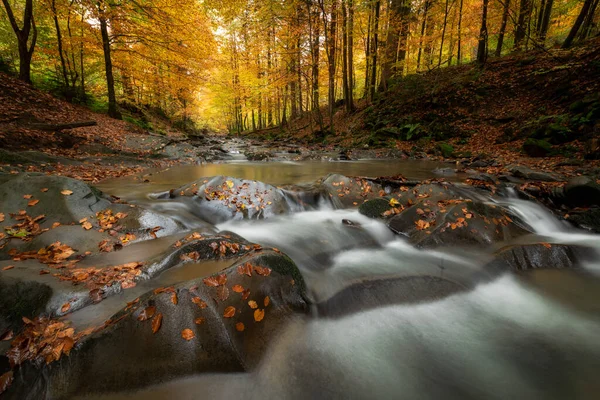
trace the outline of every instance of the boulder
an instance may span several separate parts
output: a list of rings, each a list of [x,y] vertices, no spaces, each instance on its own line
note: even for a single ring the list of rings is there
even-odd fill
[[[214,176],[200,179],[184,186],[174,189],[166,193],[155,194],[154,197],[158,199],[171,199],[185,203],[195,215],[212,224],[216,224],[231,220],[248,219],[263,219],[290,212],[295,205],[291,200],[292,196],[277,187],[257,181],[247,180],[223,176]]]
[[[566,204],[575,207],[579,207],[600,206],[600,186],[594,179],[584,176],[580,176],[572,179],[564,186],[563,195],[564,195],[563,199]]]
[[[51,359],[43,359],[44,352],[36,343],[45,339],[47,335],[34,339],[30,353],[9,352],[10,363],[18,369],[13,385],[2,396],[8,399],[68,398],[136,388],[202,372],[240,372],[250,370],[259,363],[266,348],[275,337],[280,326],[295,313],[307,313],[303,281],[294,263],[285,255],[267,251],[234,265],[212,276],[195,279],[167,288],[160,287],[137,298],[103,324],[75,328],[74,332],[63,329],[59,321],[34,320],[28,331],[46,332],[50,329],[60,329],[61,334],[48,337],[49,345],[57,349]],[[27,329],[13,340],[13,349],[17,348],[27,336]],[[65,349],[61,337],[68,337],[69,351]]]
[[[564,180],[564,177],[558,175],[539,171],[535,171],[523,166],[515,165],[509,166],[507,168],[513,176],[519,178],[528,180],[539,181],[555,182]]]
[[[532,138],[528,138],[523,145],[523,149],[526,154],[531,157],[545,157],[551,152],[552,148],[551,144],[544,140],[540,140]]]

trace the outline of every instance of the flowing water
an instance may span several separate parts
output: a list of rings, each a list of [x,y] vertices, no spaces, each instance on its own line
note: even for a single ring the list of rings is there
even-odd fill
[[[317,209],[258,221],[229,221],[213,228],[232,231],[254,242],[281,249],[296,262],[306,281],[309,295],[315,304],[310,314],[293,316],[281,329],[256,369],[242,374],[203,374],[191,376],[130,393],[113,394],[105,398],[126,399],[200,398],[299,399],[311,398],[494,399],[596,399],[600,392],[600,257],[594,256],[577,269],[565,270],[548,269],[481,278],[481,267],[492,259],[492,250],[465,248],[416,249],[380,222],[363,217],[355,210],[333,210],[324,204]],[[438,165],[430,163],[365,161],[326,163],[243,163],[174,168],[166,172],[103,183],[100,187],[107,192],[173,216],[191,228],[208,226],[180,205],[167,201],[153,200],[147,195],[186,183],[203,176],[224,175],[258,180],[277,185],[309,183],[331,172],[348,175],[381,176],[401,173],[412,179],[430,178]],[[536,232],[524,241],[574,244],[600,250],[599,237],[569,227],[539,205],[510,197],[488,200],[514,211]],[[460,287],[436,287],[433,298],[408,286],[393,286],[405,277],[430,277],[440,276]],[[171,284],[192,278],[193,269],[169,270],[157,279]],[[360,235],[340,222],[345,219],[361,224]],[[216,263],[204,266],[208,272],[224,267]],[[127,300],[116,296],[114,302]]]

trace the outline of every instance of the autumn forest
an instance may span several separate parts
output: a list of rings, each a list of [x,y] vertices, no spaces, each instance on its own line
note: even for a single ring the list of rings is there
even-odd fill
[[[370,100],[393,84],[396,78],[466,63],[480,62],[509,53],[570,45],[598,33],[597,0],[422,0],[305,0],[282,1],[144,0],[125,1],[33,0],[19,1],[3,0],[4,9],[0,16],[0,67],[8,71],[18,71],[19,77],[74,102],[97,105],[113,116],[119,116],[118,105],[151,108],[181,123],[235,132],[261,129],[281,125],[306,113],[322,128],[333,115],[336,102],[342,102],[349,113],[357,100]]]
[[[600,385],[600,0],[2,0],[0,7],[0,400],[297,399],[498,399],[597,400]]]

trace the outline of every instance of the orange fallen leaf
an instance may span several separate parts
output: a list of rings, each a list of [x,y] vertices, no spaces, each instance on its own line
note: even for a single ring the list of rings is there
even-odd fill
[[[0,376],[0,394],[1,394],[7,390],[11,385],[13,381],[13,371],[8,371]]]
[[[61,193],[62,194],[66,196],[69,196],[73,194],[73,191],[65,189],[66,190],[62,190]]]
[[[142,310],[138,316],[138,321],[144,321],[149,319],[153,317],[156,311],[156,307],[154,306],[149,306]]]
[[[155,335],[157,333],[161,326],[163,317],[162,313],[157,313],[159,314],[156,314],[152,321],[152,331]]]
[[[61,312],[64,313],[68,312],[69,311],[71,307],[70,303],[65,303],[61,308]]]
[[[263,320],[264,319],[265,311],[261,309],[256,309],[254,312],[254,320],[257,322],[259,322]]]
[[[235,326],[237,331],[241,332],[245,330],[245,326],[242,322],[238,322]]]
[[[92,229],[92,224],[89,222],[87,221],[83,223],[82,226],[85,230],[89,230]]]
[[[15,268],[14,267],[13,265],[8,265],[10,266],[7,266],[1,269],[4,271],[10,270]]]
[[[46,193],[44,192],[48,192],[49,189],[47,188],[43,188],[39,191]]]
[[[243,286],[242,286],[238,284],[237,284],[232,287],[233,292],[240,293],[244,292],[244,290]]]
[[[27,199],[31,199],[33,196],[31,194],[27,194],[22,196],[24,197],[22,198]]]
[[[543,246],[549,249],[552,247],[551,244],[544,242],[540,244],[544,245]]]
[[[207,306],[206,302],[205,302],[201,299],[198,297],[193,297],[192,300],[192,302],[196,304],[202,309],[206,308]]]
[[[264,306],[267,307],[269,305],[270,301],[270,297],[268,296],[267,295],[264,299]]]
[[[192,340],[195,336],[194,332],[190,329],[184,329],[181,333],[182,338],[183,338],[188,341]]]
[[[175,293],[174,291],[171,295],[171,300],[174,305],[177,305],[178,303],[178,299],[176,291]]]
[[[255,309],[258,308],[257,302],[253,300],[249,300],[251,301],[248,301],[248,305],[249,305],[251,309]]]
[[[40,200],[38,199],[33,199],[28,202],[28,206],[30,206],[30,207],[34,206],[39,203]]]
[[[219,286],[217,289],[217,295],[220,300],[223,301],[227,300],[227,299],[229,296],[229,291],[227,287],[225,286]]]
[[[4,222],[5,218],[5,214],[4,213],[0,213],[0,222]]]
[[[224,317],[226,318],[230,318],[234,316],[236,311],[235,307],[231,306],[229,306],[225,309],[224,313]]]
[[[199,325],[204,323],[205,322],[205,318],[201,317],[197,317],[199,318],[196,318],[194,322],[195,322],[195,324]]]

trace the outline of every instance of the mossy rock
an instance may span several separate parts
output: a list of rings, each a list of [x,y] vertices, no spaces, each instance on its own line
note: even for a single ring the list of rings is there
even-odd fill
[[[383,213],[388,210],[392,208],[389,203],[390,198],[385,197],[381,197],[367,201],[360,205],[358,209],[359,213],[366,216],[370,218],[381,218]]]
[[[526,154],[531,157],[544,157],[548,155],[552,150],[552,145],[544,140],[540,140],[532,138],[528,138],[523,145],[523,149]]]
[[[446,143],[442,142],[437,144],[437,146],[443,157],[448,158],[453,157],[454,153],[454,148],[450,145]]]

